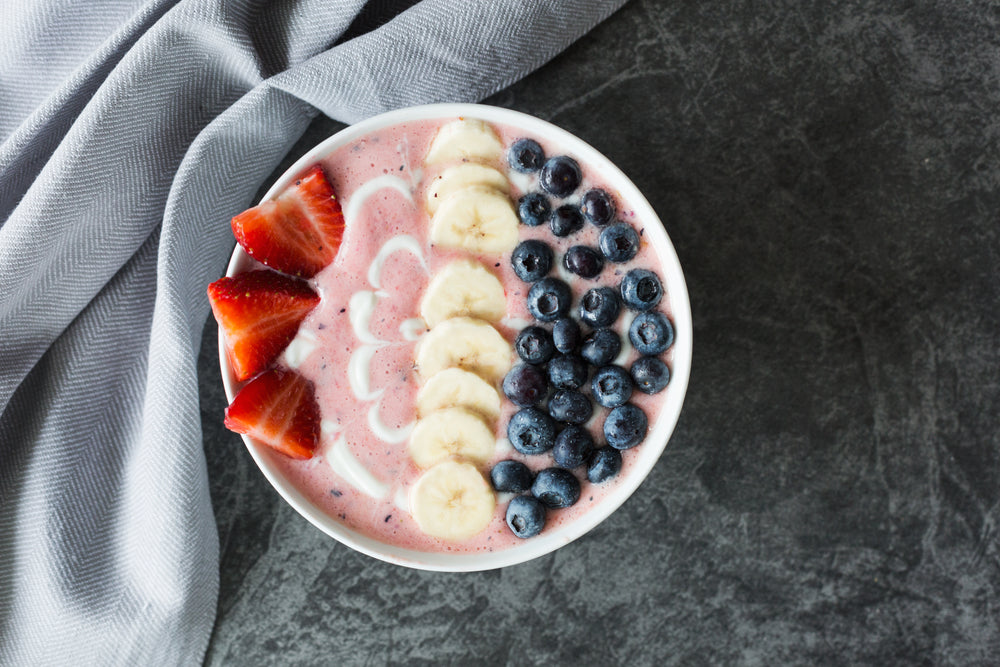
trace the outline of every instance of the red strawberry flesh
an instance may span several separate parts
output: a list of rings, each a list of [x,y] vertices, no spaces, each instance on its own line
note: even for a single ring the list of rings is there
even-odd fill
[[[310,459],[314,454],[319,440],[320,424],[320,414],[312,383],[295,371],[282,369],[272,369],[262,373],[242,387],[226,410],[224,423],[227,428],[238,433],[245,434],[287,456],[297,459]]]
[[[268,270],[247,272],[218,280],[209,285],[208,294],[214,316],[222,329],[228,356],[238,380],[246,380],[268,367],[295,337],[302,321],[319,302],[319,297],[305,281]]]
[[[306,278],[310,278],[334,260],[341,242],[344,228],[344,219],[340,203],[320,165],[314,165],[276,198],[244,211],[232,219],[232,229],[237,241],[251,257],[262,263],[284,273]]]

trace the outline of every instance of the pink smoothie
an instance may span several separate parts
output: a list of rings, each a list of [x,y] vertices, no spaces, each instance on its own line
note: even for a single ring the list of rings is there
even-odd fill
[[[409,122],[373,133],[328,155],[321,163],[345,210],[348,225],[336,261],[312,279],[322,301],[301,325],[300,336],[315,345],[296,368],[314,383],[324,425],[319,454],[309,461],[295,461],[270,452],[265,454],[308,500],[352,529],[383,542],[421,551],[470,553],[506,549],[522,541],[507,528],[504,519],[507,497],[500,493],[493,522],[479,535],[461,542],[442,541],[423,534],[407,511],[406,493],[421,472],[410,459],[405,429],[415,420],[414,402],[420,379],[414,370],[415,338],[423,332],[418,316],[420,300],[432,273],[455,258],[469,255],[432,248],[428,237],[429,217],[423,205],[426,184],[446,166],[425,167],[422,160],[438,128],[453,119]],[[472,257],[493,270],[506,290],[509,317],[498,328],[510,342],[531,319],[525,303],[529,286],[515,277],[508,255]],[[572,521],[600,502],[617,482],[630,474],[636,450],[623,451],[623,469],[616,478],[597,486],[587,482],[582,470],[575,471],[582,481],[582,497],[572,508],[548,511],[546,531]],[[651,246],[643,241],[637,257],[625,264],[607,263],[599,278],[585,281],[554,267],[552,274],[564,278],[578,295],[599,284],[615,286],[627,270],[640,267],[656,270],[659,262]],[[496,457],[482,470],[487,476],[492,463],[507,458],[519,459],[536,471],[553,465],[551,455],[523,456],[505,444],[507,419],[518,409],[505,398],[495,434],[499,442]],[[560,240],[545,227],[520,226],[521,239],[538,238],[551,245],[557,258],[571,245],[597,246],[598,229],[588,222],[582,231]],[[603,187],[616,199],[619,219],[632,224],[641,237],[644,223],[620,196],[583,165],[583,181],[574,198],[592,187]],[[346,448],[354,462],[370,476],[364,484],[336,472],[330,464],[335,447]],[[649,396],[635,390],[630,401],[645,411],[652,425],[665,393]],[[517,128],[493,125],[505,148],[525,134]],[[608,410],[596,405],[590,427],[599,446],[604,442],[599,429]],[[624,307],[615,327],[628,347],[627,328],[632,316]],[[512,176],[512,200],[521,196],[525,175]],[[559,147],[535,136],[548,155],[564,154]],[[669,293],[658,308],[670,317]],[[672,367],[672,350],[660,356]],[[506,163],[492,165],[508,174]],[[638,355],[631,351],[626,366]]]

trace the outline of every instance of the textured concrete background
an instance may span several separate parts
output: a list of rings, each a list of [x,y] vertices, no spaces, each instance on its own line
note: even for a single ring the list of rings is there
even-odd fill
[[[542,664],[987,665],[1000,661],[1000,128],[1000,7],[987,2],[720,2],[635,0],[549,65],[486,102],[547,118],[592,143],[630,174],[666,223],[689,281],[695,326],[695,358],[688,399],[675,435],[655,471],[620,511],[582,539],[545,558],[500,571],[454,575],[409,571],[356,554],[312,528],[273,493],[236,436],[220,428],[225,401],[217,372],[214,325],[207,327],[201,364],[206,452],[222,547],[220,612],[207,659],[210,665]],[[301,152],[339,127],[321,120],[296,150]]]

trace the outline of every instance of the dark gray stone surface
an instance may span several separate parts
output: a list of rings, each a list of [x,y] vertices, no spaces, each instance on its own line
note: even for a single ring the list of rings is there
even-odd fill
[[[259,473],[238,438],[220,427],[224,399],[217,371],[213,325],[206,328],[201,370],[206,452],[222,550],[219,613],[207,660],[210,665],[542,664],[987,665],[1000,661],[1000,80],[1000,7],[988,2],[712,2],[635,0],[543,69],[486,101],[550,119],[595,145],[630,175],[665,221],[689,281],[695,326],[695,357],[688,399],[675,435],[656,469],[629,502],[590,534],[549,556],[500,571],[454,575],[406,570],[359,555],[321,534],[284,504]],[[338,127],[320,120],[296,150],[302,151]]]

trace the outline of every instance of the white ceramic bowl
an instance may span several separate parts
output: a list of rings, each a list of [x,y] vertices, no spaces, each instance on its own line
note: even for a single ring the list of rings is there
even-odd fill
[[[660,274],[670,306],[675,332],[671,377],[660,413],[652,421],[646,440],[631,452],[637,458],[628,472],[604,500],[573,522],[524,541],[512,548],[490,553],[460,554],[419,552],[382,543],[348,528],[319,509],[288,481],[270,459],[270,449],[246,436],[242,436],[250,453],[265,476],[282,497],[297,511],[319,529],[347,546],[384,561],[420,569],[443,571],[472,571],[492,569],[517,564],[551,552],[584,534],[610,515],[639,487],[661,455],[678,420],[689,379],[692,351],[692,321],[688,294],[682,271],[673,246],[661,223],[645,225],[644,238],[653,245],[662,262]],[[518,112],[490,106],[470,104],[436,104],[400,109],[371,118],[346,128],[316,146],[295,163],[276,181],[263,198],[270,199],[289,185],[297,174],[335,150],[375,130],[406,121],[439,118],[469,117],[524,129],[526,135],[544,137],[575,157],[588,169],[598,173],[607,186],[618,192],[640,221],[659,223],[659,218],[633,183],[608,159],[577,137],[543,120]],[[226,396],[231,401],[238,385],[228,361],[220,330],[219,353]],[[250,268],[249,256],[237,245],[226,273],[231,276]]]

